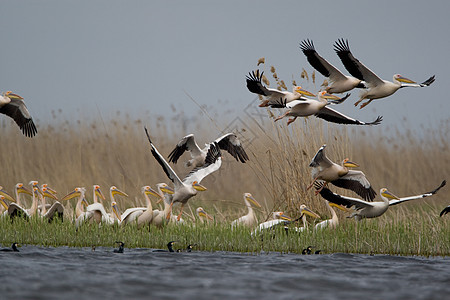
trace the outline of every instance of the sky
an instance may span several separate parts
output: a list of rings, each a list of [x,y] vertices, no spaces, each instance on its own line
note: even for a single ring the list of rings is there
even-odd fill
[[[299,78],[303,68],[309,72],[313,70],[299,48],[299,43],[306,38],[312,39],[319,54],[348,75],[333,49],[333,43],[339,38],[347,38],[354,55],[383,79],[390,80],[397,72],[420,83],[435,73],[437,81],[426,89],[402,89],[388,98],[374,101],[363,110],[353,107],[359,92],[353,91],[351,98],[334,109],[363,121],[373,121],[379,114],[384,116],[383,126],[401,126],[406,118],[410,127],[420,128],[436,126],[449,119],[449,101],[447,96],[450,44],[449,1],[240,1],[124,1],[98,0],[80,1],[52,0],[32,1],[0,0],[0,34],[1,38],[0,75],[0,92],[11,90],[24,97],[32,116],[41,124],[52,123],[52,110],[68,119],[96,118],[111,119],[120,111],[134,118],[142,117],[144,111],[150,116],[165,115],[169,118],[181,111],[188,115],[198,114],[199,108],[190,98],[200,105],[227,112],[225,119],[231,119],[255,100],[255,96],[246,89],[245,75],[255,69],[258,58],[266,57],[266,74],[272,64],[276,67],[278,76],[289,84],[293,78],[301,85],[315,93],[320,88]],[[317,73],[319,83],[325,79]]]

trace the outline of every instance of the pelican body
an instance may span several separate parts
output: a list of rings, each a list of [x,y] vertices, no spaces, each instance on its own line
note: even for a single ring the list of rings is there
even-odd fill
[[[249,227],[256,225],[257,221],[256,215],[255,214],[252,208],[252,204],[256,206],[257,207],[261,207],[261,206],[254,198],[250,193],[244,193],[244,195],[243,199],[246,206],[248,210],[247,214],[235,220],[231,223],[231,226],[234,227],[239,225],[243,225]]]
[[[0,113],[4,114],[10,117],[14,120],[21,130],[24,135],[28,137],[32,137],[36,135],[37,131],[36,127],[22,97],[9,91],[0,95]]]

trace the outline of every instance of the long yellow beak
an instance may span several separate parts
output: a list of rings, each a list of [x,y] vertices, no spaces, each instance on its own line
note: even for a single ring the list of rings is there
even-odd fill
[[[112,202],[112,208],[113,212],[116,216],[119,221],[122,221],[121,216],[119,213],[118,208],[116,202]]]
[[[9,206],[5,201],[5,197],[1,195],[0,196],[0,202],[3,207],[7,210],[8,210]]]
[[[344,163],[343,165],[346,167],[359,167],[359,166],[357,163],[353,162],[352,162],[347,159]]]
[[[399,200],[400,198],[396,196],[390,192],[386,189],[384,189],[384,191],[380,194],[383,196],[389,199]]]
[[[257,207],[261,207],[261,205],[255,200],[253,196],[246,196],[246,200],[250,201],[252,203]]]
[[[201,185],[197,182],[194,182],[193,185],[192,185],[195,190],[200,191],[206,191],[207,189],[207,188]]]
[[[76,197],[79,197],[81,194],[82,193],[76,190],[73,191],[64,196],[61,200],[63,201],[72,199]]]
[[[337,208],[343,211],[347,211],[345,212],[349,211],[347,208],[341,205],[336,204],[332,202],[328,202],[329,205]]]
[[[51,198],[57,200],[59,199],[52,193],[50,192],[49,191],[47,188],[43,188],[42,190],[42,194],[44,197]]]
[[[161,187],[161,191],[162,191],[169,194],[173,194],[175,193],[173,189],[171,187],[167,186],[162,188]]]
[[[17,193],[20,193],[18,194],[22,193],[27,194],[31,196],[32,196],[32,192],[25,187],[26,186],[22,186],[17,188]]]
[[[416,83],[416,82],[412,80],[402,76],[399,76],[395,79],[398,81],[406,83]]]
[[[5,199],[10,201],[12,202],[16,202],[16,200],[5,191],[4,191],[2,187],[0,187],[0,195],[4,196]]]
[[[314,218],[320,218],[320,216],[314,212],[309,209],[310,208],[304,207],[301,212],[301,214],[305,214],[310,216]]]
[[[298,93],[302,95],[307,96],[315,97],[316,95],[300,87],[298,87],[294,90]]]
[[[209,218],[207,219],[213,220],[213,218],[209,215],[202,209],[203,210],[199,210],[198,213],[199,216],[202,217]]]
[[[335,95],[327,93],[323,94],[322,93],[322,97],[326,99],[337,100],[341,100],[341,98]]]
[[[124,192],[118,189],[119,188],[114,188],[111,190],[111,194],[114,195],[112,196],[119,195],[127,197],[129,196]]]
[[[102,198],[100,199],[104,200],[106,199],[102,192],[101,192],[100,188],[96,188],[95,191],[95,195],[96,193],[97,197]]]

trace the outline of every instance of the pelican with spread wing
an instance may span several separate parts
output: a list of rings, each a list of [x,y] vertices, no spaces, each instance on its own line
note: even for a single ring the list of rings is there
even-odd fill
[[[332,85],[326,87],[326,91],[331,94],[334,93],[343,93],[351,90],[355,88],[363,88],[365,87],[361,80],[357,78],[345,75],[316,52],[313,42],[310,39],[304,40],[300,43],[300,48],[313,68],[329,79]]]
[[[0,95],[0,113],[4,114],[12,118],[17,124],[21,130],[24,135],[28,137],[32,137],[38,132],[35,125],[22,97],[9,91]]]
[[[181,218],[183,208],[190,198],[196,195],[198,191],[205,191],[206,187],[200,185],[201,180],[207,176],[220,168],[222,162],[220,149],[218,144],[215,142],[210,144],[205,160],[205,164],[201,167],[193,169],[182,181],[159,152],[153,144],[146,128],[144,128],[151,146],[151,151],[156,160],[161,166],[168,177],[174,183],[174,194],[172,195],[171,208],[175,202],[181,202],[181,207],[180,212],[177,218],[178,222]],[[168,214],[166,218],[170,218],[170,214]]]
[[[365,99],[369,99],[365,103],[361,104],[360,108],[367,106],[372,100],[387,97],[393,94],[401,88],[408,87],[423,87],[431,85],[436,80],[434,75],[422,83],[417,83],[399,74],[394,74],[392,82],[384,80],[379,77],[362,63],[354,57],[350,50],[347,40],[340,39],[333,44],[335,50],[348,72],[353,76],[361,80],[363,80],[368,89],[364,90],[361,95],[359,100],[354,104],[356,106]]]
[[[312,171],[313,182],[309,185],[307,189],[310,189],[316,180],[321,180],[326,182],[325,185],[329,182],[339,187],[352,190],[366,200],[371,201],[375,198],[376,194],[371,185],[362,171],[352,170],[347,169],[350,167],[359,167],[356,163],[349,161],[349,158],[344,159],[340,165],[333,162],[325,155],[325,149],[326,145],[323,145],[318,151],[312,160],[309,166],[313,168]]]
[[[339,195],[334,193],[322,185],[316,182],[315,187],[319,192],[323,198],[338,205],[342,205],[348,208],[354,207],[355,210],[350,217],[355,217],[358,221],[364,218],[373,218],[381,216],[387,211],[389,207],[395,205],[408,201],[416,199],[420,199],[431,196],[438,192],[446,183],[445,179],[437,188],[432,191],[418,195],[400,198],[391,193],[387,188],[383,188],[380,190],[380,194],[382,201],[370,202],[355,198]]]
[[[202,167],[205,163],[206,156],[210,147],[214,142],[218,145],[221,150],[225,150],[231,154],[237,161],[244,163],[249,159],[241,143],[236,134],[232,133],[228,133],[218,138],[212,143],[205,145],[205,148],[201,149],[196,142],[193,134],[190,134],[184,137],[178,142],[176,146],[168,156],[170,162],[172,162],[176,164],[181,155],[186,151],[190,151],[191,159],[185,163],[187,167],[193,166],[194,167]]]

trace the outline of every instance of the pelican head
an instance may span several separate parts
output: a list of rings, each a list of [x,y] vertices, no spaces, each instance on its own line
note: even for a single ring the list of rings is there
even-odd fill
[[[75,197],[79,197],[80,196],[86,192],[86,189],[83,187],[76,187],[73,191],[64,196],[61,200],[69,200]]]
[[[2,186],[0,186],[0,195],[1,195],[6,199],[13,202],[15,202],[17,201],[13,198],[5,191],[4,190]]]
[[[393,199],[397,200],[401,199],[390,192],[385,188],[382,188],[380,191],[381,198],[382,197],[389,199]]]
[[[357,163],[353,162],[352,162],[347,158],[342,161],[342,165],[346,167],[353,167],[351,168],[359,167],[359,165]]]
[[[256,206],[257,207],[261,207],[261,206],[250,193],[245,193],[244,195],[244,199],[250,202]]]
[[[110,191],[110,192],[112,196],[119,195],[127,197],[129,196],[124,192],[120,190],[115,186],[111,186]]]
[[[58,198],[52,193],[48,190],[49,189],[45,187],[41,189],[42,195],[43,196],[49,198],[51,198],[55,200],[58,200]]]
[[[27,194],[31,196],[32,195],[31,191],[26,188],[23,184],[24,183],[17,183],[15,187],[18,194],[23,193]]]
[[[168,194],[174,194],[174,190],[165,183],[160,183],[156,185],[158,186],[156,187],[160,187],[158,188],[163,192],[167,193]]]
[[[44,187],[47,188],[48,191],[53,194],[56,195],[57,193],[55,190],[48,186],[48,184],[42,184],[41,187],[42,190]]]
[[[213,218],[207,214],[203,208],[202,207],[198,207],[196,210],[197,215],[200,217],[209,218],[207,219],[213,220]]]
[[[34,187],[36,187],[41,195],[42,195],[42,192],[38,184],[38,181],[33,180],[29,182],[29,186],[30,184],[34,190]]]
[[[145,186],[141,188],[143,189],[141,190],[143,194],[157,196],[155,197],[162,198],[161,195],[157,194],[159,193],[157,192],[149,186]]]
[[[85,198],[83,196],[83,200],[82,198],[81,203],[87,207],[88,205],[89,207],[89,204]]]
[[[2,195],[0,195],[0,204],[6,209],[4,210],[8,210],[9,206],[5,201],[5,197]]]
[[[207,188],[201,185],[196,181],[195,180],[192,184],[192,186],[195,190],[200,191],[206,191],[207,189]]]
[[[106,199],[102,192],[101,193],[100,186],[98,185],[93,185],[94,192],[96,195],[98,197],[103,200],[105,200]]]
[[[113,212],[119,221],[123,221],[121,219],[121,214],[120,216],[118,209],[117,204],[114,200],[111,204],[111,205]]]
[[[305,214],[310,216],[314,218],[320,218],[320,216],[314,212],[309,209],[306,205],[302,204],[300,207],[300,211],[301,215]]]
[[[273,212],[273,218],[275,219],[279,219],[288,221],[292,221],[293,220],[289,217],[285,215],[284,216],[284,212]]]
[[[299,93],[301,95],[315,97],[316,95],[304,89],[300,86],[296,86],[295,88],[294,86],[294,92]]]
[[[320,93],[319,91],[318,97],[320,98],[334,100],[341,100],[341,98],[335,95],[331,94],[326,91],[321,91]]]
[[[414,83],[412,84],[416,83],[416,82],[407,78],[402,76],[403,75],[397,74],[396,73],[393,77],[393,81],[396,82],[396,81],[402,83]]]
[[[4,97],[5,96],[11,99],[18,99],[22,100],[24,98],[14,93],[11,92],[13,91],[8,91],[4,93]]]

